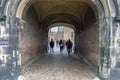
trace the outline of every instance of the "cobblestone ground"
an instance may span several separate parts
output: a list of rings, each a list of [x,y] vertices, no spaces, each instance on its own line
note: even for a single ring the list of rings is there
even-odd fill
[[[38,62],[35,63],[25,71],[23,75],[25,76],[25,80],[93,80],[93,79],[95,76],[96,75],[92,72],[91,71],[87,66],[80,62],[79,58],[78,58],[73,54],[70,55],[72,56],[68,56],[67,53],[61,54],[58,52],[54,52],[56,53],[51,55],[49,54],[48,54],[44,57],[40,58]]]

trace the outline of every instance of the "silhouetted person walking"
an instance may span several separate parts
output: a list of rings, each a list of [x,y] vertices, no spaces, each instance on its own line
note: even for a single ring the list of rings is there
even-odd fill
[[[52,38],[49,44],[50,46],[50,54],[54,54],[54,42]]]
[[[60,49],[60,53],[63,53],[64,44],[63,40],[60,40],[59,43]]]
[[[66,46],[68,54],[69,56],[72,51],[72,48],[73,44],[71,40],[69,39],[70,40],[66,41]]]

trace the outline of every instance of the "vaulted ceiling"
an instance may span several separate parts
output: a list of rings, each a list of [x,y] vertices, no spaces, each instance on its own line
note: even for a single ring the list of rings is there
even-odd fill
[[[46,1],[42,0],[43,1],[37,0],[39,1],[34,2],[34,4],[33,4],[37,11],[40,16],[40,17],[44,17],[52,14],[59,13],[64,13],[73,15],[79,18],[82,18],[80,17],[84,16],[84,14],[88,7],[88,5],[82,2],[78,1],[67,1],[61,0],[63,1],[59,0],[55,0],[49,1],[51,0]]]
[[[38,15],[39,21],[41,25],[42,23],[42,27],[44,24],[44,26],[48,26],[54,23],[67,23],[71,24],[75,26],[86,26],[88,26],[84,24],[91,24],[96,20],[95,17],[96,19],[96,14],[94,9],[96,8],[96,7],[91,0],[29,0],[32,1],[28,4],[31,4],[35,9]],[[75,29],[80,28],[78,27]],[[92,8],[91,6],[92,4]],[[29,11],[29,8],[28,9]]]

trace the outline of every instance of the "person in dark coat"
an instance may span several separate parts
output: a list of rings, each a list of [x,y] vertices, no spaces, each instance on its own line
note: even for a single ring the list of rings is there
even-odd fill
[[[50,46],[50,54],[54,54],[54,42],[52,38],[49,44]]]
[[[62,39],[59,41],[60,51],[60,53],[63,53],[64,45],[64,43]]]
[[[72,48],[73,44],[71,40],[69,39],[70,40],[66,41],[66,46],[68,54],[69,56],[72,51]]]

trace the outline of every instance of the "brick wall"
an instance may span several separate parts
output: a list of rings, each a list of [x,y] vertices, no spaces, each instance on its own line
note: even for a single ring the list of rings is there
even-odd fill
[[[21,47],[22,51],[22,65],[23,65],[35,58],[36,56],[40,56],[39,55],[43,49],[42,45],[44,45],[42,41],[41,33],[39,29],[39,23],[38,25],[39,21],[38,23],[38,17],[34,8],[35,7],[31,7],[27,12],[26,16],[24,18],[25,22],[26,21],[24,29],[22,33],[22,39],[21,43],[22,43]]]
[[[95,65],[98,66],[99,51],[99,28],[97,27],[94,26],[96,25],[92,25],[91,27],[86,30],[82,32],[78,35],[77,36],[77,46],[76,44],[77,48],[77,52],[81,52],[78,54],[83,55],[81,56],[88,60]]]

